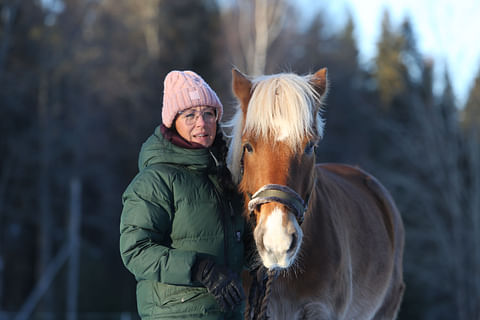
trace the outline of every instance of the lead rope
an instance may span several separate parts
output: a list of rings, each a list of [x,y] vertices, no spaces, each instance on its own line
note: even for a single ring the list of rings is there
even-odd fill
[[[268,304],[272,291],[273,283],[278,275],[278,271],[267,271],[267,277],[258,280],[258,271],[256,274],[250,288],[249,295],[248,304],[245,310],[244,320],[267,320],[268,318],[267,312],[268,308]]]
[[[267,274],[268,274],[268,281],[267,279],[265,294],[263,298],[261,307],[260,312],[258,318],[260,320],[267,320],[268,318],[267,312],[268,306],[268,302],[271,295],[273,281],[277,278],[278,274],[278,272],[274,270],[269,270]]]

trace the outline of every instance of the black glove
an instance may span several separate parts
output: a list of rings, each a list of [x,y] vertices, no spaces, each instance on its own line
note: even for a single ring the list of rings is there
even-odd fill
[[[240,304],[243,299],[245,299],[243,288],[237,275],[227,268],[216,265],[213,261],[209,259],[201,260],[196,264],[193,275],[194,280],[201,282],[214,297],[224,313],[229,310],[233,310],[236,305]]]

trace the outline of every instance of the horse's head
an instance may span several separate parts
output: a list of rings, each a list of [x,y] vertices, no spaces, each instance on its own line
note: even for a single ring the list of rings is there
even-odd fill
[[[240,183],[240,189],[245,196],[248,210],[255,224],[254,237],[258,251],[264,265],[269,269],[286,268],[292,265],[300,249],[303,233],[300,227],[314,186],[315,147],[323,132],[323,122],[319,115],[321,100],[327,90],[327,69],[322,69],[312,75],[302,76],[291,74],[281,74],[261,77],[252,80],[233,69],[233,90],[241,105],[231,124],[234,128],[229,157],[229,163],[233,174]]]

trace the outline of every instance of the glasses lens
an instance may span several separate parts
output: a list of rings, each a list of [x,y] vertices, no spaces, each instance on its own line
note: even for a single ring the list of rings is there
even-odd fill
[[[187,110],[181,113],[182,117],[187,125],[191,125],[195,124],[199,117],[202,116],[202,117],[205,122],[210,124],[216,122],[217,118],[217,115],[216,110],[212,109],[207,109],[205,110]]]
[[[209,123],[216,121],[216,112],[212,110],[204,110],[202,115],[205,122],[211,122]]]

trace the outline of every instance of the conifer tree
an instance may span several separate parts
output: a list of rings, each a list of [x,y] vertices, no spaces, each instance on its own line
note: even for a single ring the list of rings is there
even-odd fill
[[[390,15],[388,11],[385,11],[383,17],[381,27],[382,30],[380,39],[377,45],[377,56],[375,60],[375,71],[374,76],[377,83],[378,90],[383,108],[388,109],[394,98],[406,90],[406,85],[404,76],[405,72],[405,68],[401,60],[401,56],[405,41],[399,34],[394,31],[390,19]]]
[[[462,114],[462,124],[463,128],[471,132],[480,142],[480,70],[475,78],[473,86],[470,91],[467,101]]]

